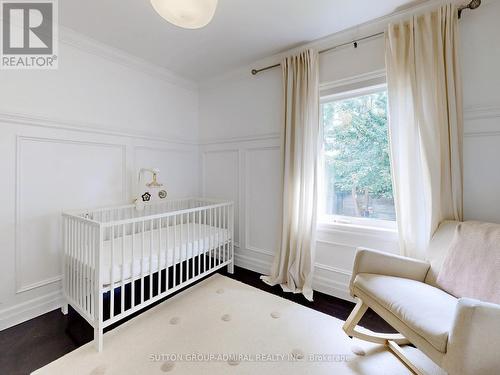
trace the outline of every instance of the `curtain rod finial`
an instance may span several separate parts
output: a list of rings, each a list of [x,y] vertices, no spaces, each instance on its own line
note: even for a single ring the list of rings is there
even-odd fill
[[[460,20],[463,10],[468,9],[473,10],[479,8],[479,7],[481,4],[481,0],[472,0],[466,5],[462,6],[458,8],[458,17]]]
[[[255,69],[252,69],[251,72],[252,75],[255,75],[259,72]]]

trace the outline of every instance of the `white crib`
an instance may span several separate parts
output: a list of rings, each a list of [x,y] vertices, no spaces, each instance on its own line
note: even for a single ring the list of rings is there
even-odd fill
[[[143,211],[137,211],[134,205],[63,213],[64,248],[63,271],[63,287],[66,303],[62,308],[66,314],[68,303],[94,327],[94,343],[99,352],[103,348],[103,329],[122,319],[227,265],[229,273],[234,273],[234,208],[232,202],[201,198],[188,198],[177,200],[169,200],[158,204],[146,206]]]

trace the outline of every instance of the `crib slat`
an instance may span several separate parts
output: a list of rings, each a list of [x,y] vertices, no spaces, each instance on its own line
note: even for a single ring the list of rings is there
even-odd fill
[[[201,249],[201,224],[202,224],[201,220],[201,216],[202,210],[199,210],[198,213],[198,238],[197,245],[198,267],[198,276],[201,272],[201,255],[200,257]]]
[[[215,267],[217,263],[217,240],[216,236],[217,230],[217,208],[213,208],[213,267]]]
[[[68,253],[69,257],[68,262],[68,294],[72,300],[73,299],[74,293],[74,276],[75,276],[73,264],[74,260],[73,248],[74,238],[73,218],[69,218],[68,221],[69,232],[68,247]]]
[[[83,295],[82,291],[83,287],[82,283],[83,279],[82,270],[82,252],[83,248],[82,243],[82,239],[83,235],[82,230],[82,224],[79,220],[78,223],[78,243],[77,248],[78,270],[77,274],[78,280],[78,295],[77,302],[80,307],[82,307],[83,303],[82,302],[82,295]]]
[[[86,310],[85,303],[85,298],[86,298],[85,294],[86,290],[85,285],[85,269],[86,265],[85,260],[85,232],[86,226],[84,222],[80,222],[81,239],[80,240],[80,284],[80,301],[83,312]]]
[[[161,222],[161,218],[159,218],[158,221],[158,229],[157,227],[158,233],[158,278],[157,283],[158,287],[157,294],[158,296],[161,292],[161,273],[162,269],[161,264],[161,247],[162,249],[161,234],[162,227]]]
[[[135,276],[134,272],[135,258],[135,222],[132,222],[131,225],[131,242],[132,240],[131,249],[131,271],[130,269],[131,275],[131,305],[130,303],[131,308],[135,307]]]
[[[225,232],[224,243],[224,263],[227,259],[228,257],[227,250],[228,252],[229,243],[228,238],[229,240],[229,205],[227,205],[226,208],[226,224],[224,234]]]
[[[124,282],[125,274],[124,276],[125,270],[125,243],[126,237],[125,228],[125,224],[122,224],[121,231],[121,284],[120,288],[121,302],[121,308],[120,312],[123,313],[125,308],[125,287]]]
[[[214,242],[214,238],[213,234],[214,230],[214,225],[213,210],[214,209],[210,208],[210,238],[209,242],[210,244],[209,269],[211,269],[213,265],[213,256]]]
[[[218,217],[218,209],[215,207],[213,210],[213,229],[214,233],[213,238],[213,267],[216,267],[217,263],[217,240],[216,233],[217,235]]]
[[[143,267],[144,263],[145,243],[144,233],[145,229],[145,221],[142,221],[141,240],[141,262],[140,266],[141,270],[141,283],[140,281],[141,289],[141,305],[144,301],[144,291],[145,287],[144,276],[144,271]]]
[[[216,240],[217,220],[217,210],[216,208],[212,208],[212,215],[213,219],[212,220],[213,239],[212,246],[213,250],[212,263],[212,267],[210,268],[214,268],[216,266],[217,246]]]
[[[172,261],[173,267],[173,286],[176,287],[177,285],[177,277],[176,279],[177,269],[177,215],[173,215],[174,223],[173,229],[174,227],[174,234],[173,255],[173,263]]]
[[[203,264],[204,274],[207,270],[206,264],[207,262],[207,256],[209,248],[207,237],[207,232],[208,228],[207,221],[207,209],[204,209],[204,230],[203,245],[204,243],[203,250]]]
[[[93,320],[95,317],[94,307],[95,303],[94,298],[94,294],[95,272],[95,227],[92,227],[90,233],[90,262],[91,262],[89,286],[90,296],[90,314]]]
[[[205,272],[209,270],[210,266],[210,256],[211,242],[210,237],[211,239],[211,232],[210,234],[211,229],[210,224],[211,226],[210,215],[211,210],[208,207],[206,210],[207,215],[206,230],[207,235],[206,238],[207,243],[206,248],[206,252],[205,259],[207,264],[206,265]]]
[[[230,259],[234,266],[234,204],[231,204],[230,213],[231,238],[230,253]]]
[[[92,298],[93,292],[92,294],[93,288],[93,267],[94,269],[93,260],[93,238],[94,226],[89,225],[88,236],[88,257],[89,261],[88,270],[88,303],[89,313],[92,318]]]
[[[191,276],[189,276],[189,270],[188,273],[188,279],[192,277],[194,277],[194,243],[191,234],[192,230],[190,231],[191,212],[186,215],[188,216],[187,221],[187,234],[188,232],[187,246],[189,249],[187,247],[186,251],[190,250],[190,253],[187,253],[187,257],[189,259],[187,260],[191,260]],[[187,265],[189,268],[189,261],[187,261]]]
[[[179,281],[180,284],[182,284],[184,273],[183,267],[184,263],[183,264],[184,259],[183,254],[184,256],[184,252],[182,249],[182,245],[184,242],[183,232],[184,220],[184,214],[181,214],[181,230],[179,247],[180,255],[180,261],[179,263],[181,266]]]
[[[62,281],[63,287],[63,295],[65,298],[68,293],[67,292],[67,278],[69,274],[67,268],[67,252],[68,248],[67,244],[68,238],[67,217],[63,217],[63,277]]]
[[[150,246],[149,267],[149,299],[153,298],[152,297],[153,283],[153,231],[153,220],[150,220],[150,226],[149,230],[150,238]]]
[[[220,265],[221,263],[221,233],[222,213],[222,208],[220,205],[217,210],[218,219],[217,234],[218,252],[217,261],[217,265]]]
[[[224,215],[223,226],[224,230],[223,243],[224,243],[223,250],[223,262],[227,261],[226,260],[226,253],[227,231],[227,227],[226,229],[227,223],[227,207],[225,204],[224,208],[223,213],[224,211],[223,217]]]
[[[85,291],[86,293],[85,286],[85,226],[84,222],[80,222],[80,235],[81,233],[80,240],[80,306],[84,312],[85,310]]]
[[[90,225],[86,223],[85,224],[86,241],[85,246],[85,276],[86,274],[85,281],[85,297],[86,311],[90,316],[90,297],[91,293],[90,288],[90,269],[91,265],[90,256]]]
[[[115,226],[111,226],[110,233],[111,231],[111,239],[110,260],[110,318],[113,318],[115,314],[114,313],[114,244],[115,230]]]
[[[228,204],[226,208],[226,219],[225,238],[225,260],[228,261],[230,257],[229,254],[230,231],[231,218],[230,217],[231,210],[231,206]]]
[[[87,272],[86,274],[87,268],[87,227],[86,223],[82,222],[82,307],[84,311],[87,311]]]
[[[86,259],[86,233],[87,225],[81,221],[82,239],[81,243],[82,241],[81,256],[82,254],[81,263],[81,272],[82,270],[81,279],[81,286],[82,286],[81,290],[82,294],[81,297],[82,303],[81,308],[82,306],[83,311],[86,311],[86,294],[87,290],[86,279],[86,270],[87,266]]]
[[[66,277],[67,279],[67,292],[68,296],[72,298],[73,294],[72,290],[73,282],[72,284],[73,272],[72,263],[73,259],[72,250],[73,235],[72,222],[72,218],[67,218],[68,233],[67,238],[68,252],[67,267],[68,273]]]
[[[74,296],[73,296],[76,303],[78,304],[78,251],[78,222],[75,218],[74,223],[74,250],[73,248],[74,254]]]
[[[167,217],[166,221],[166,225],[165,252],[165,266],[166,270],[165,275],[165,290],[168,291],[169,287],[169,238],[170,220],[171,219]]]
[[[77,256],[77,221],[73,219],[73,273],[73,294],[72,296],[75,302],[77,302],[77,276],[78,278],[77,269],[77,261],[78,263]]]

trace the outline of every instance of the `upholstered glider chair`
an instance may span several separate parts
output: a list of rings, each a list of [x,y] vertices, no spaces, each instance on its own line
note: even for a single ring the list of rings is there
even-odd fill
[[[500,374],[500,265],[500,225],[474,222],[461,223],[448,221],[442,223],[434,235],[428,250],[429,261],[422,261],[367,249],[359,249],[356,254],[350,288],[350,293],[358,302],[344,325],[344,330],[349,336],[385,345],[416,374],[424,374],[406,356],[400,345],[410,343],[420,350],[450,375],[479,375]],[[397,330],[400,334],[379,334],[356,326],[368,308],[373,310]]]

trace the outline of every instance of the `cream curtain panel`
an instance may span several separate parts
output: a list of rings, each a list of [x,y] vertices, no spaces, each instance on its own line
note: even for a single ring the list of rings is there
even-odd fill
[[[389,101],[391,153],[397,217],[403,255],[425,259],[425,249],[433,233],[443,219],[462,220],[463,216],[463,145],[462,91],[458,53],[459,44],[457,10],[454,5],[446,5],[435,10],[403,22],[389,25],[386,34],[386,61]]]
[[[271,285],[281,284],[284,291],[302,293],[309,301],[313,298],[312,279],[314,263],[317,199],[317,179],[319,132],[319,85],[318,52],[311,50],[307,50],[297,55],[285,58],[281,64],[283,76],[284,109],[283,158],[283,195],[281,240],[279,250],[275,258],[270,276],[263,277],[264,281]]]

